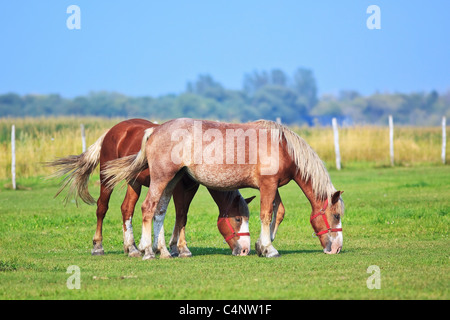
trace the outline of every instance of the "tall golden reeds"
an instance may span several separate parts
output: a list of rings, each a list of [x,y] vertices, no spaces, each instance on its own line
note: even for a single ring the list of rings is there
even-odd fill
[[[388,127],[374,126],[355,126],[351,127],[339,128],[339,144],[343,167],[360,166],[365,164],[371,166],[386,166],[390,164],[389,151],[389,131]],[[395,164],[407,166],[417,164],[438,164],[441,162],[442,130],[440,127],[409,127],[397,126],[394,130],[394,142]],[[322,159],[329,167],[333,167],[335,159],[333,132],[331,128],[295,128],[294,130],[308,142],[316,151]],[[447,159],[450,157],[447,152]]]
[[[108,129],[121,120],[115,119],[83,118],[68,118],[6,118],[0,119],[1,144],[0,161],[0,179],[9,179],[11,175],[11,126],[15,123],[16,131],[16,170],[18,179],[22,177],[42,176],[50,174],[52,169],[42,166],[44,162],[69,155],[81,154],[82,150],[81,129],[80,125],[84,123],[86,130],[86,143],[88,147],[91,144]]]
[[[0,118],[0,180],[11,179],[11,127],[14,123],[16,127],[16,169],[18,180],[22,177],[42,176],[50,174],[52,169],[45,167],[41,163],[60,157],[82,153],[81,130],[79,125],[84,124],[86,129],[86,143],[88,147],[109,128],[121,121],[121,119],[89,118],[63,117],[59,118]],[[343,169],[358,166],[386,166],[390,165],[389,154],[389,132],[387,127],[369,126],[353,126],[339,129],[340,149]],[[406,127],[396,126],[394,138],[395,160],[396,165],[440,164],[441,147],[442,139],[440,127]],[[332,127],[292,127],[293,130],[306,140],[326,163],[328,168],[334,168],[335,159]],[[449,155],[447,151],[447,163],[450,163]]]

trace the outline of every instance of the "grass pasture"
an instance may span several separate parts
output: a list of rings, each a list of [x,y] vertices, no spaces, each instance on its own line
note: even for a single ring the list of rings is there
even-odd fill
[[[8,180],[0,180],[0,299],[440,299],[449,300],[450,275],[449,258],[450,167],[445,166],[420,166],[414,167],[344,169],[330,172],[334,186],[345,191],[343,195],[347,210],[343,219],[344,241],[343,253],[336,255],[324,255],[317,239],[311,237],[312,229],[309,223],[310,205],[294,182],[279,190],[287,211],[274,244],[283,257],[276,259],[259,258],[253,249],[248,257],[233,257],[216,228],[217,210],[206,189],[201,187],[192,204],[187,227],[187,242],[193,254],[193,258],[144,261],[123,255],[120,206],[125,190],[117,190],[113,195],[104,226],[104,256],[94,257],[89,254],[96,223],[95,208],[83,204],[78,209],[73,203],[63,207],[62,199],[53,199],[58,183],[35,177],[18,179],[21,190],[13,191],[4,187]],[[258,195],[250,205],[250,229],[253,245],[259,233],[259,195],[256,190],[244,189],[244,196]],[[66,285],[68,277],[67,268],[72,265],[80,267],[81,289],[69,290]],[[371,290],[367,288],[368,266],[378,266],[380,270],[381,288]],[[168,243],[174,221],[174,210],[171,202],[165,221],[165,235]],[[140,239],[140,209],[133,220],[136,239]],[[90,189],[94,196],[98,195],[98,177],[91,178]]]

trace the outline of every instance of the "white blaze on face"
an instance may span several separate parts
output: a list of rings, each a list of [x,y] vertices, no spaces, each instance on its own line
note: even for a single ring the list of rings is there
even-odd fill
[[[243,251],[245,250],[248,255],[250,251],[250,236],[240,236],[240,238],[238,241],[238,243],[241,247]],[[241,226],[238,232],[239,233],[249,233],[249,223],[248,218],[244,218],[243,217]]]
[[[335,231],[334,236],[330,236],[329,240],[331,244],[326,247],[328,248],[324,249],[325,253],[335,254],[340,252],[343,246],[343,234],[341,230],[340,232],[336,232]],[[339,212],[342,220],[342,218],[345,209],[343,200],[341,198],[337,204],[337,212]],[[342,228],[342,224],[340,219],[339,222],[334,228]],[[326,252],[327,249],[331,251]]]
[[[338,244],[340,248],[342,247],[343,243],[343,236],[342,232],[336,232],[337,236],[334,238],[332,238],[334,244],[335,242],[337,246]],[[342,228],[341,222],[339,222],[339,224],[335,227],[338,228]]]
[[[342,248],[343,244],[343,237],[342,232],[336,232],[334,237],[332,236],[330,236],[330,240],[329,240],[331,243],[330,251],[327,251],[328,248],[324,249],[325,254],[326,253],[333,254],[339,253]],[[341,228],[341,222],[339,222],[339,224],[335,227],[337,228]]]

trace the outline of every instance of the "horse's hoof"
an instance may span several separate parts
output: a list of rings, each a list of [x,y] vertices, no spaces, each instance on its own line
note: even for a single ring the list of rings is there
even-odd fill
[[[160,249],[155,248],[152,250],[156,253],[154,254],[159,253],[160,255],[160,259],[171,259],[172,257],[172,256],[165,246]]]
[[[188,258],[192,257],[192,253],[190,252],[184,252],[178,255],[180,256],[178,257],[183,258]]]
[[[179,257],[182,258],[187,258],[192,257],[192,254],[188,248],[187,250],[187,246],[186,248],[182,248],[179,252]]]
[[[141,252],[137,249],[135,245],[133,244],[134,245],[124,246],[124,253],[128,255],[130,257],[138,257],[142,256]]]
[[[143,255],[145,253],[145,249],[142,245],[141,243],[140,243],[137,248],[139,252],[140,251]]]
[[[271,245],[264,247],[262,246],[259,240],[255,243],[255,249],[258,255],[258,256],[262,257],[271,258],[276,258],[281,257],[281,256],[275,248]]]
[[[279,252],[275,250],[276,252],[266,255],[265,257],[270,258],[278,258],[282,256],[278,253]]]
[[[142,259],[143,260],[151,260],[155,259],[155,255],[153,254],[145,254]]]
[[[262,256],[263,253],[262,250],[259,239],[255,244],[255,251],[257,252],[258,256]]]
[[[150,260],[155,259],[155,254],[151,248],[148,248],[144,250],[145,253],[142,259],[143,260]]]
[[[171,246],[170,249],[170,253],[172,257],[177,257],[179,256],[179,252],[177,246],[175,245],[173,246]]]
[[[140,257],[142,256],[140,250],[139,252],[136,248],[135,250],[130,250],[128,254],[129,257]]]
[[[162,254],[160,255],[160,259],[171,259],[173,258],[171,254],[167,252],[168,253]]]

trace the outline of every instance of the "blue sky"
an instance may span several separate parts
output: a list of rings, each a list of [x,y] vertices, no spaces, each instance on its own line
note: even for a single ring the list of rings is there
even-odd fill
[[[444,91],[450,89],[450,1],[442,0],[427,1],[403,0],[348,0],[334,1],[266,0],[114,1],[69,1],[59,0],[25,1],[3,1],[0,5],[0,94],[8,92],[27,93],[57,93],[67,97],[87,94],[91,91],[108,90],[135,96],[151,95],[156,96],[184,91],[187,81],[195,80],[198,74],[210,74],[227,88],[240,90],[245,73],[280,68],[290,75],[299,67],[312,68],[317,79],[320,94],[337,92],[342,89],[353,89],[365,94],[383,92]],[[66,27],[67,7],[73,3],[81,8],[81,30],[70,30]],[[373,3],[381,8],[381,30],[370,30],[366,27],[367,7]]]

